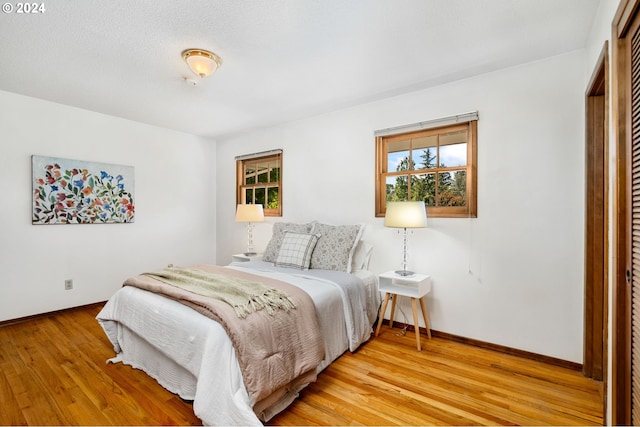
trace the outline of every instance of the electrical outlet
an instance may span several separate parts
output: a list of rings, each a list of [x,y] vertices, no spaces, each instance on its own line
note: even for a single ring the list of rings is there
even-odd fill
[[[73,289],[73,280],[71,279],[66,279],[65,282],[65,290],[69,290]]]

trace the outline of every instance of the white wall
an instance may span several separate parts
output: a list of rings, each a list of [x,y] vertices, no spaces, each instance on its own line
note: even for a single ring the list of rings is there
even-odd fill
[[[577,362],[582,362],[583,312],[584,109],[585,51],[580,51],[472,78],[270,128],[219,140],[217,146],[217,263],[227,263],[233,253],[241,252],[247,243],[244,225],[234,223],[235,197],[235,156],[275,148],[284,148],[283,194],[283,217],[277,221],[306,221],[315,219],[334,224],[367,223],[365,239],[375,244],[371,267],[377,274],[400,266],[401,240],[394,230],[383,228],[383,219],[374,217],[374,130],[478,110],[478,219],[429,219],[429,228],[416,231],[410,238],[410,268],[432,275],[434,287],[427,300],[433,329]],[[271,219],[265,224],[257,224],[256,249],[264,248],[269,238]],[[403,310],[411,317],[407,304]]]
[[[0,162],[0,192],[3,202],[0,208],[0,321],[106,300],[118,289],[127,277],[147,270],[161,268],[170,263],[178,264],[215,261],[215,144],[211,140],[5,92],[0,92]],[[135,166],[136,221],[131,224],[76,225],[31,225],[31,158],[32,154]],[[74,279],[74,290],[64,291],[64,279]]]

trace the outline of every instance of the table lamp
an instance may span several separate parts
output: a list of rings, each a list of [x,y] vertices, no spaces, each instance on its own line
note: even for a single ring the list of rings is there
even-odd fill
[[[248,256],[257,255],[253,250],[253,223],[258,222],[264,222],[264,217],[263,206],[260,204],[238,204],[237,207],[235,219],[236,222],[247,222],[248,241],[247,250],[244,255]]]
[[[427,226],[427,219],[425,205],[423,201],[402,201],[396,202],[388,201],[386,207],[386,211],[384,223],[384,227],[399,228],[403,228],[403,256],[402,269],[394,272],[401,276],[410,276],[416,273],[407,270],[407,256],[408,228],[423,228]]]

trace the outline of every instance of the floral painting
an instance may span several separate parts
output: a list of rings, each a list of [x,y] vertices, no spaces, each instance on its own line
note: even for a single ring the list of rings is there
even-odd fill
[[[134,167],[39,156],[33,155],[32,160],[33,190],[33,203],[32,224],[82,224],[105,223],[131,223],[135,220],[134,185]]]

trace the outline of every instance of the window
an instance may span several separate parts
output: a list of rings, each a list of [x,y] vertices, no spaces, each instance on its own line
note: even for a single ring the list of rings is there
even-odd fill
[[[282,150],[274,150],[268,152],[236,157],[237,181],[237,195],[236,199],[238,204],[262,204],[265,216],[282,216],[282,193],[281,189],[282,171]]]
[[[443,119],[436,121],[435,126],[429,126],[429,122],[383,131],[376,132],[376,216],[384,216],[386,209],[386,201],[425,201],[428,217],[477,217],[476,174],[476,155],[477,113],[473,113],[472,119],[461,123],[457,117],[451,118],[456,124],[442,125]]]

